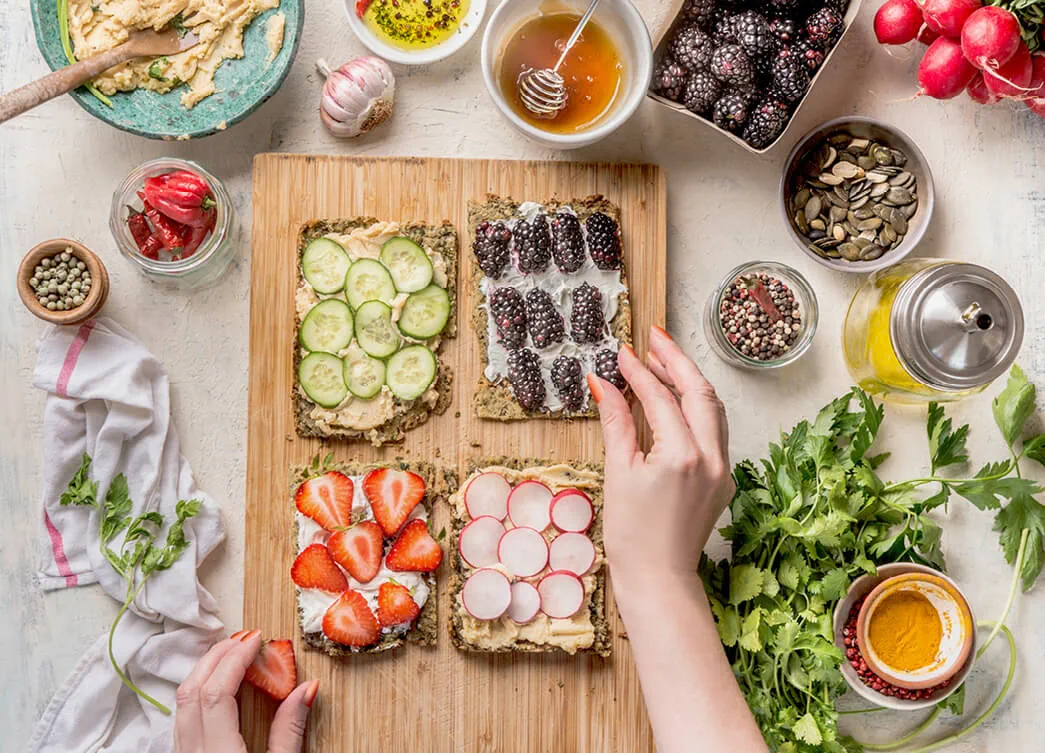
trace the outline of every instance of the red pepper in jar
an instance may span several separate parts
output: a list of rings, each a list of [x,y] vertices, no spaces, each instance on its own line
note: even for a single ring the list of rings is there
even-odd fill
[[[216,211],[212,210],[207,211],[207,217],[206,224],[191,228],[185,241],[185,245],[181,254],[182,259],[188,258],[195,252],[210,233],[214,230],[216,223]]]
[[[187,229],[160,212],[149,202],[143,192],[138,192],[139,196],[142,200],[144,213],[152,225],[156,233],[160,238],[165,249],[169,250],[180,249],[185,245],[185,239]]]
[[[129,208],[128,225],[129,230],[141,254],[151,259],[158,259],[158,253],[164,245],[158,236],[154,234],[144,214]]]
[[[162,214],[175,222],[192,227],[200,227],[207,223],[207,212],[215,206],[215,200],[207,183],[200,176],[188,171],[181,170],[146,179],[144,186],[145,199]]]

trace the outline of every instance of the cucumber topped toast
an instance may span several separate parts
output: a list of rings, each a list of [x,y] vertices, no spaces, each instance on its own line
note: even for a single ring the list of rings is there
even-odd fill
[[[297,335],[294,345],[296,382],[294,390],[295,422],[298,435],[366,440],[377,446],[403,439],[405,432],[425,422],[432,413],[443,414],[451,401],[452,371],[441,351],[446,340],[456,335],[455,296],[457,265],[457,234],[452,225],[401,224],[368,218],[311,222],[303,227],[299,239],[299,278],[295,296]]]

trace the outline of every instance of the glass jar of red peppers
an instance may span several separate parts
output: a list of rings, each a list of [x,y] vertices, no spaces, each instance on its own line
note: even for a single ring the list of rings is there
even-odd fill
[[[753,370],[777,368],[789,364],[801,356],[810,345],[818,323],[818,309],[815,294],[806,279],[793,268],[775,262],[753,261],[733,269],[718,286],[706,303],[703,323],[706,336],[715,353],[732,365]]]
[[[114,194],[110,218],[110,229],[123,255],[133,261],[144,274],[155,281],[186,289],[202,287],[217,281],[233,258],[235,248],[231,242],[233,211],[230,196],[220,181],[194,162],[172,158],[163,158],[144,163],[130,173]]]

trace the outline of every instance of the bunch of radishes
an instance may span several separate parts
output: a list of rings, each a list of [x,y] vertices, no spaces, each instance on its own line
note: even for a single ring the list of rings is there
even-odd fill
[[[982,0],[886,0],[875,15],[874,28],[879,43],[894,45],[905,44],[915,39],[928,45],[918,69],[919,93],[939,99],[950,99],[967,90],[971,99],[981,104],[994,104],[1006,98],[1022,101],[1039,116],[1045,117],[1045,52],[1031,53],[1021,34],[1021,24],[1015,15],[1005,8],[982,4]]]

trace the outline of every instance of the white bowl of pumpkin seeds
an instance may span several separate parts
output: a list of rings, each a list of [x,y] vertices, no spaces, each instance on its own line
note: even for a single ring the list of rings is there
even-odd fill
[[[872,119],[854,116],[827,121],[803,137],[789,154],[781,184],[781,207],[790,235],[806,254],[825,266],[843,272],[867,273],[895,264],[909,255],[925,234],[934,208],[933,177],[923,154],[906,134],[894,127]]]

